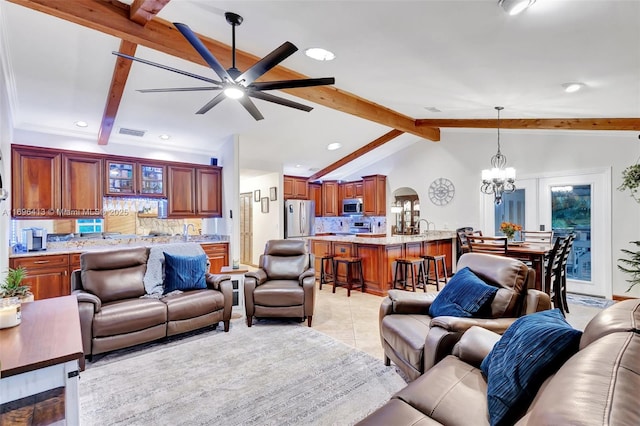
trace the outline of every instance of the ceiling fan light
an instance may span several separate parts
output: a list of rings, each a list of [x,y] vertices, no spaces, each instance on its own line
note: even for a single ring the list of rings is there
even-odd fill
[[[319,61],[330,61],[335,59],[335,54],[332,52],[322,48],[309,48],[305,50],[306,56]]]
[[[510,15],[513,16],[518,14],[522,12],[529,7],[535,3],[535,0],[499,0],[498,4]]]
[[[225,96],[232,99],[239,99],[243,97],[245,92],[237,87],[233,86],[231,87],[227,87],[224,91]]]

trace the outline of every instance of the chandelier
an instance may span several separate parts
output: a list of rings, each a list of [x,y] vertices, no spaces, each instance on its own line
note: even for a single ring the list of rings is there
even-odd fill
[[[497,153],[491,157],[491,162],[492,168],[482,170],[482,182],[481,191],[486,194],[494,194],[494,200],[496,205],[501,204],[503,193],[511,193],[516,189],[515,182],[516,170],[511,167],[505,167],[508,159],[500,152],[500,111],[505,108],[496,105],[497,115]]]

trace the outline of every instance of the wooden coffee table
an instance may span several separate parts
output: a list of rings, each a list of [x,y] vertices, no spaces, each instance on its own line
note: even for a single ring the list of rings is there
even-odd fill
[[[65,422],[70,425],[79,424],[79,410],[78,379],[81,362],[84,358],[77,300],[76,296],[62,296],[23,304],[21,324],[15,327],[0,330],[0,405],[5,403],[59,387],[65,387]]]

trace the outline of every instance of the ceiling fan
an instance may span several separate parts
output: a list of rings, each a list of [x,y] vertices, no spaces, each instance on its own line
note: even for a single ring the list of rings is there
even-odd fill
[[[225,12],[225,18],[232,27],[232,67],[226,70],[198,37],[187,25],[180,23],[173,24],[219,77],[221,81],[202,76],[118,52],[111,52],[115,55],[211,83],[214,86],[153,89],[137,90],[142,93],[163,92],[206,91],[222,91],[195,113],[204,114],[226,98],[237,99],[242,106],[252,115],[255,120],[260,120],[264,118],[250,98],[254,98],[309,112],[314,108],[268,93],[264,91],[327,85],[335,84],[334,77],[258,82],[254,81],[298,50],[296,46],[289,42],[284,43],[260,60],[247,70],[241,73],[236,67],[235,27],[241,24],[243,20],[241,16],[231,12]]]

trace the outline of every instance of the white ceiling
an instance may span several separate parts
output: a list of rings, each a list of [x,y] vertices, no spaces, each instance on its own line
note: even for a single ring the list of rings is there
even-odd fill
[[[335,77],[337,87],[414,118],[495,118],[494,106],[503,105],[503,118],[640,117],[640,0],[539,0],[523,14],[511,18],[497,6],[497,0],[349,1],[205,1],[171,0],[157,16],[171,22],[183,22],[197,32],[231,45],[231,28],[222,14],[228,10],[244,16],[244,23],[236,29],[237,48],[261,57],[288,40],[301,49],[281,64],[310,77]],[[308,113],[258,100],[254,101],[266,119],[256,122],[237,102],[226,100],[202,116],[194,113],[212,97],[211,92],[140,94],[134,89],[197,86],[197,80],[134,62],[109,143],[178,149],[213,156],[232,133],[240,135],[240,165],[248,173],[280,166],[288,174],[309,176],[388,132],[390,128],[283,94],[275,93],[315,107]],[[96,141],[116,58],[111,52],[119,48],[120,39],[1,0],[2,58],[15,128],[59,134],[82,135]],[[324,178],[342,179],[356,175],[358,169],[413,143],[433,143],[405,134]],[[213,70],[139,46],[135,56],[214,78]],[[337,56],[333,62],[316,62],[304,56],[304,49],[319,46],[332,50]],[[564,94],[561,84],[573,81],[583,82],[588,86],[579,93]],[[143,139],[118,135],[119,127],[147,130]],[[344,148],[329,152],[325,145],[339,140]],[[72,124],[77,120],[86,120],[90,126],[82,131]],[[162,132],[173,136],[168,142],[157,138]],[[425,107],[437,107],[441,112],[430,112]]]

